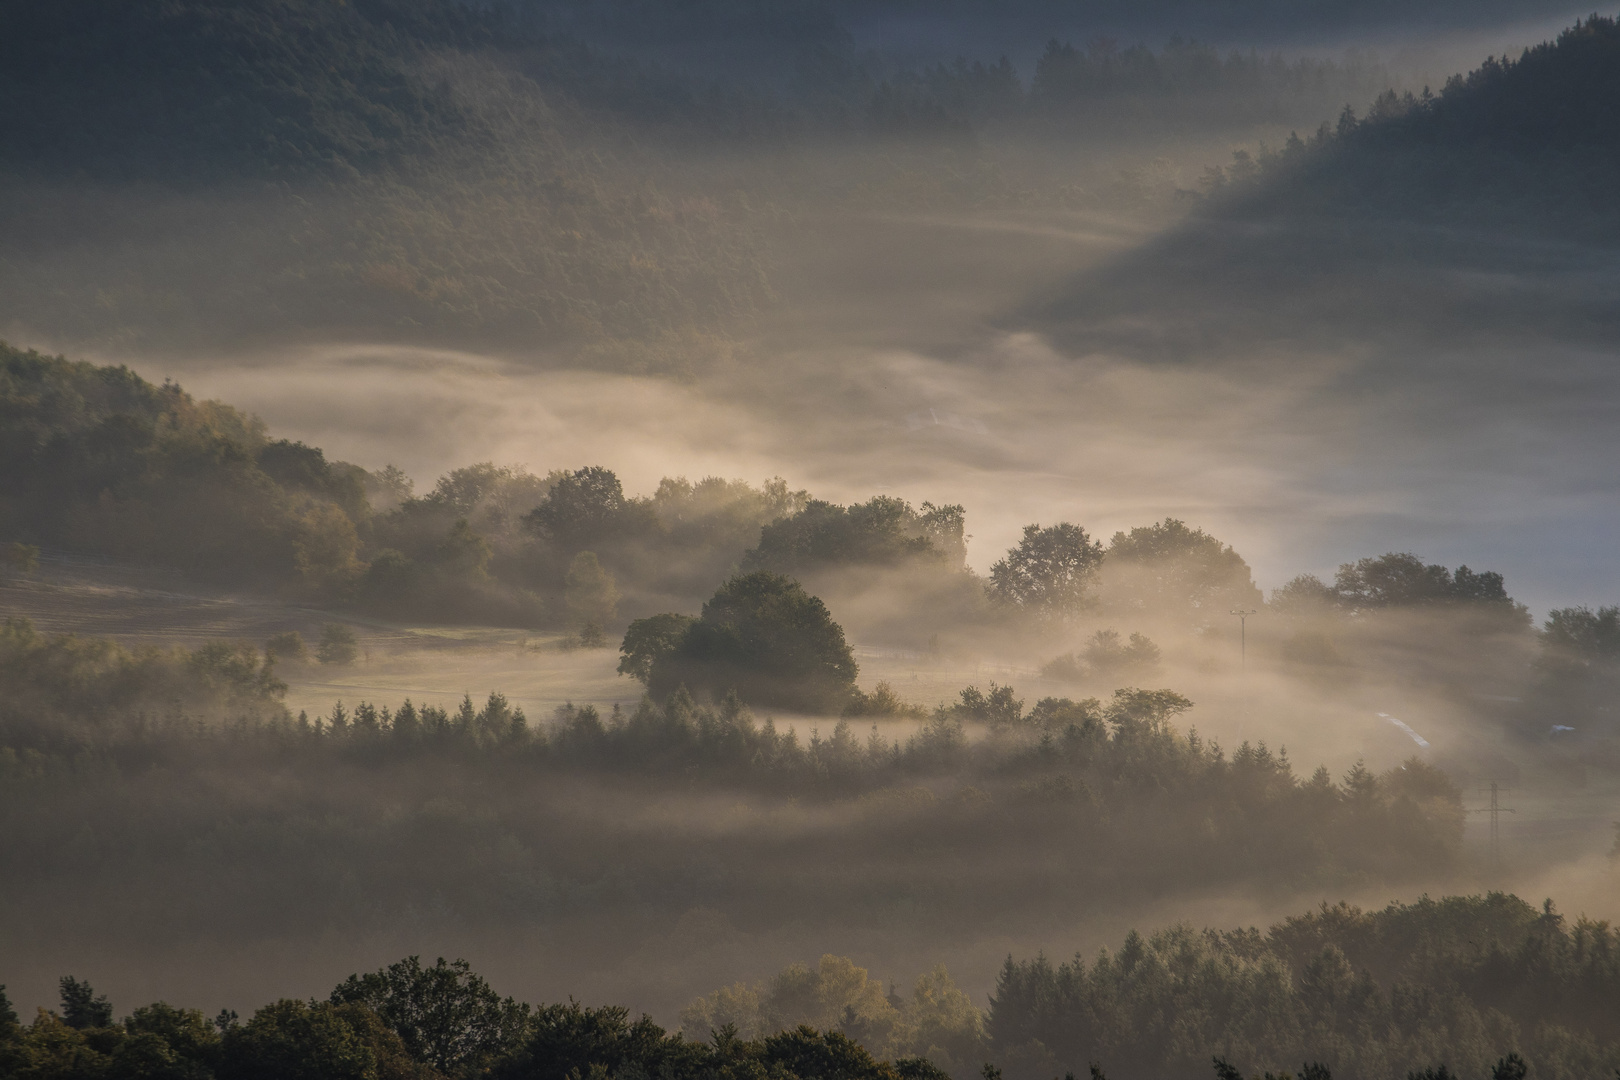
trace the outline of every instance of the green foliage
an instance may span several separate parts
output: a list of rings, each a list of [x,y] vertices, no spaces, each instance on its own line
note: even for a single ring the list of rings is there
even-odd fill
[[[220,1030],[206,1019],[200,1010],[177,1008],[161,1002],[137,1008],[123,1023],[126,1034],[133,1037],[146,1036],[149,1041],[159,1043],[168,1051],[166,1056],[176,1063],[192,1063],[193,1067],[216,1064],[221,1043]]]
[[[415,1074],[399,1040],[368,1008],[352,1004],[339,1005],[283,999],[258,1010],[246,1023],[230,1029],[224,1034],[220,1075],[229,1080],[405,1080]]]
[[[64,746],[112,735],[113,724],[148,725],[160,715],[178,718],[188,710],[211,719],[277,717],[285,714],[280,702],[286,688],[250,643],[212,642],[193,652],[148,648],[132,652],[109,640],[38,634],[26,620],[7,620],[0,628],[0,743]]]
[[[0,549],[0,563],[15,572],[26,575],[34,573],[38,569],[40,550],[38,546],[14,542]]]
[[[1268,609],[1292,618],[1308,618],[1335,613],[1355,615],[1382,610],[1441,610],[1483,621],[1484,625],[1510,629],[1529,628],[1529,611],[1506,594],[1503,575],[1491,571],[1475,572],[1465,565],[1452,571],[1439,564],[1427,564],[1411,553],[1389,553],[1340,565],[1331,587],[1312,574],[1301,574],[1273,592]],[[1568,624],[1570,633],[1581,620],[1576,609],[1570,609]],[[1567,617],[1552,613],[1562,628]]]
[[[463,960],[424,969],[411,958],[371,975],[352,977],[334,991],[332,1003],[280,1000],[260,1009],[244,1024],[223,1013],[218,1032],[196,1012],[159,1003],[138,1009],[125,1023],[78,1030],[44,1009],[30,1027],[0,1023],[0,1075],[21,1080],[437,1080],[447,1077],[490,1076],[504,1080],[656,1075],[667,1080],[947,1080],[948,1075],[923,1058],[881,1062],[845,1032],[800,1026],[766,1037],[739,1038],[731,1027],[692,1041],[663,1030],[645,1015],[634,1021],[622,1006],[588,1007],[573,1001],[536,1008],[497,998]],[[383,1014],[360,1002],[376,1002]]]
[[[1051,122],[1071,126],[1143,124],[1169,116],[1201,116],[1207,124],[1238,115],[1276,114],[1278,100],[1289,97],[1320,102],[1319,108],[1332,109],[1345,100],[1370,97],[1386,85],[1387,76],[1375,67],[1305,58],[1288,61],[1281,56],[1232,51],[1224,56],[1213,46],[1176,36],[1158,53],[1138,43],[1124,48],[1110,38],[1097,37],[1084,49],[1052,39],[1036,62],[1029,92],[1030,109]]]
[[[1590,240],[1597,233],[1612,235],[1617,226],[1611,207],[1598,195],[1620,176],[1620,157],[1615,154],[1616,121],[1603,105],[1620,86],[1620,27],[1612,17],[1593,15],[1562,31],[1556,39],[1524,50],[1518,58],[1491,56],[1467,75],[1452,75],[1439,94],[1382,91],[1362,119],[1346,105],[1335,126],[1324,123],[1308,144],[1293,135],[1282,153],[1241,154],[1241,167],[1211,170],[1209,188],[1218,190],[1234,179],[1258,182],[1235,185],[1251,201],[1234,203],[1243,213],[1263,205],[1273,210],[1350,215],[1373,214],[1478,223],[1484,219],[1517,229],[1549,230]]]
[[[318,496],[281,487],[254,463],[265,437],[258,422],[216,402],[197,402],[170,383],[156,388],[122,367],[99,367],[0,346],[0,503],[8,517],[40,541],[73,550],[87,550],[139,561],[183,563],[203,572],[234,571],[241,579],[291,583],[300,572],[297,544],[306,542],[305,562],[312,568],[320,552],[307,543],[320,533],[324,509],[334,505]]]
[[[1100,542],[1092,542],[1084,529],[1067,522],[1044,528],[1036,524],[1025,526],[1020,544],[992,567],[990,578],[990,593],[997,601],[1040,619],[1065,619],[1083,610],[1093,600],[1093,587],[1104,555]]]
[[[872,1055],[894,1058],[898,1074],[928,1079],[947,1074],[940,1062],[959,1072],[985,1054],[981,1013],[940,964],[916,980],[910,998],[902,998],[848,958],[825,954],[816,967],[793,963],[763,984],[751,986],[739,983],[694,1000],[681,1013],[683,1035],[700,1042],[723,1030],[751,1039],[821,1028],[846,1036]],[[839,1049],[820,1046],[810,1051],[817,1054]],[[795,1037],[791,1044],[805,1046]]]
[[[960,720],[986,724],[993,728],[1014,727],[1023,721],[1023,701],[1014,697],[1015,691],[1011,686],[999,686],[992,682],[988,696],[971,685],[960,692],[960,701],[951,707],[951,713]]]
[[[733,577],[705,604],[700,618],[686,629],[675,648],[652,665],[648,685],[654,694],[668,694],[680,685],[718,697],[733,690],[750,704],[774,705],[814,712],[837,712],[849,700],[858,670],[841,628],[832,619],[824,604],[790,579],[764,570]]]
[[[76,1029],[95,1028],[111,1027],[113,1016],[113,1007],[105,995],[98,997],[88,983],[66,975],[59,982],[63,1022]]]
[[[629,625],[620,648],[621,656],[617,671],[649,685],[654,666],[674,653],[689,627],[696,621],[692,617],[674,613],[667,613],[635,620]]]
[[[1174,518],[1167,518],[1162,522],[1113,535],[1104,566],[1105,588],[1114,594],[1125,593],[1133,604],[1156,612],[1193,614],[1206,622],[1233,609],[1258,606],[1262,595],[1252,581],[1249,566],[1231,546]]]
[[[1528,1073],[1528,1065],[1517,1052],[1511,1052],[1505,1057],[1501,1059],[1492,1067],[1492,1080],[1526,1080]]]
[[[1620,1054],[1620,1028],[1591,1001],[1620,989],[1608,926],[1584,921],[1568,932],[1548,907],[1540,912],[1514,897],[1497,894],[1451,898],[1365,912],[1343,904],[1279,922],[1264,934],[1254,929],[1222,932],[1175,926],[1144,939],[1133,932],[1119,951],[1054,966],[1044,958],[1006,962],[990,1005],[989,1030],[995,1052],[1012,1058],[1034,1039],[1053,1054],[1060,1067],[1098,1056],[1108,1061],[1116,1076],[1198,1076],[1212,1050],[1218,1053],[1216,1075],[1242,1076],[1233,1060],[1275,1070],[1283,1061],[1316,1058],[1299,1075],[1354,1080],[1392,1075],[1439,1076],[1447,1059],[1461,1075],[1525,1076],[1525,1061],[1538,1062],[1538,1075],[1577,1076],[1585,1066],[1569,1056],[1571,1035],[1587,1041],[1595,1063]]]
[[[371,1010],[398,1036],[407,1055],[446,1074],[481,1071],[495,1059],[516,1046],[526,1029],[530,1007],[497,996],[463,959],[448,963],[441,957],[432,967],[424,967],[414,955],[371,974],[353,975],[333,990],[329,1001],[334,1005],[362,1004]]]
[[[261,170],[284,174],[378,164],[425,143],[441,128],[463,119],[459,110],[401,67],[413,45],[454,41],[477,31],[477,21],[449,5],[416,4],[412,20],[388,19],[388,5],[255,2],[233,6],[204,2],[124,5],[116,9],[71,0],[48,9],[10,10],[0,26],[8,94],[23,107],[0,128],[0,150],[9,160],[113,172],[134,171],[182,176],[187,168],[210,174]],[[168,146],[175,160],[161,162],[157,147]],[[68,84],[65,71],[91,73]]]
[[[593,1075],[593,1068],[605,1070],[605,1075],[619,1075],[636,1068],[644,1075],[685,1075],[698,1070],[708,1054],[701,1045],[686,1042],[666,1032],[645,1016],[631,1022],[627,1009],[615,1005],[592,1009],[571,1001],[567,1004],[553,1004],[535,1010],[524,1045],[492,1073],[501,1080],[565,1080],[570,1076]]]
[[[352,664],[359,657],[358,638],[352,629],[340,623],[326,623],[322,629],[320,639],[315,655],[318,661],[323,664],[344,665]]]
[[[1437,564],[1425,565],[1418,557],[1409,553],[1390,553],[1376,558],[1366,558],[1341,566],[1336,576],[1334,592],[1341,603],[1353,609],[1363,609],[1453,601],[1491,604],[1513,609],[1513,602],[1506,594],[1502,575],[1494,572],[1477,573],[1462,565],[1454,573]]]
[[[560,550],[571,554],[606,538],[623,525],[623,518],[630,506],[623,494],[620,482],[612,471],[599,466],[591,466],[560,476],[540,504],[525,517],[525,524],[555,544]]]
[[[1325,613],[1337,607],[1338,596],[1333,587],[1321,581],[1315,574],[1300,574],[1273,591],[1268,604],[1269,609],[1282,615],[1307,616]]]
[[[1550,611],[1541,635],[1543,644],[1548,651],[1587,665],[1611,666],[1620,661],[1620,606],[1600,607],[1596,612],[1583,606]]]
[[[541,476],[484,463],[450,473],[423,499],[406,499],[373,523],[370,542],[378,547],[360,591],[366,607],[416,618],[475,618],[525,626],[611,624],[619,607],[644,612],[675,599],[694,604],[715,587],[758,534],[760,525],[793,504],[794,497],[778,479],[756,488],[740,481],[665,479],[651,498],[627,498],[612,471],[598,467]],[[446,533],[474,534],[482,555],[479,561],[451,558]],[[582,555],[594,556],[600,573],[591,570],[589,557],[575,566]]]
[[[619,594],[612,576],[602,566],[594,552],[584,551],[577,554],[571,562],[565,580],[564,599],[570,614],[576,625],[595,628],[596,637],[600,641],[602,625],[612,623],[616,618]]]
[[[1136,679],[1155,674],[1159,666],[1160,650],[1152,641],[1140,633],[1131,632],[1128,642],[1121,642],[1118,632],[1106,628],[1096,632],[1086,646],[1083,655],[1089,673],[1094,677]]]
[[[378,904],[441,912],[494,927],[651,911],[673,918],[696,903],[719,908],[767,894],[781,918],[821,918],[826,911],[1011,927],[1106,876],[1127,896],[1224,887],[1263,878],[1285,888],[1323,888],[1370,879],[1394,883],[1455,864],[1462,847],[1462,799],[1445,775],[1415,760],[1382,776],[1357,767],[1337,783],[1324,770],[1299,778],[1285,756],[1248,743],[1229,754],[1172,724],[1191,702],[1168,689],[1125,689],[1106,701],[1044,698],[1026,711],[1012,687],[993,686],[935,714],[898,742],[877,730],[862,738],[847,719],[820,730],[758,721],[734,694],[704,706],[682,691],[627,711],[570,705],[536,726],[499,694],[449,710],[419,704],[333,706],[325,716],[202,710],[173,714],[136,679],[105,707],[65,713],[27,688],[52,670],[49,662],[20,664],[0,730],[0,868],[10,904],[51,933],[103,918],[105,894],[117,890],[131,934],[228,933],[245,919],[281,935],[315,924],[354,934],[374,925]],[[694,797],[733,807],[728,845],[689,831],[657,807]],[[951,868],[978,864],[1026,866],[1026,887],[1009,894],[1001,873],[963,879]],[[612,789],[614,814],[580,814],[578,791]],[[827,823],[814,845],[779,824],[811,814]],[[192,681],[196,671],[184,657],[158,669]],[[852,891],[848,860],[870,868]]]
[[[857,688],[851,691],[850,701],[843,710],[842,716],[863,716],[925,719],[929,715],[928,710],[921,706],[907,702],[900,698],[887,681],[880,681],[870,693],[864,693]]]
[[[839,1032],[819,1032],[806,1025],[763,1039],[763,1062],[797,1076],[835,1078],[842,1080],[887,1080],[893,1074],[886,1065],[878,1062],[859,1044]]]
[[[290,630],[272,636],[265,644],[266,657],[279,662],[289,662],[298,663],[308,659],[309,652],[302,636],[298,631]]]
[[[1551,610],[1540,634],[1540,654],[1534,660],[1538,676],[1519,719],[1520,730],[1544,736],[1552,725],[1609,735],[1617,731],[1611,705],[1620,686],[1620,607],[1604,606],[1594,611],[1586,606]]]
[[[948,567],[960,569],[965,561],[964,510],[958,505],[939,507],[924,502],[919,513],[905,501],[889,496],[876,496],[867,502],[847,507],[812,499],[794,514],[764,526],[757,545],[743,557],[744,570],[764,569],[786,574],[798,574],[821,568],[862,565],[892,565],[917,557],[931,558]]]

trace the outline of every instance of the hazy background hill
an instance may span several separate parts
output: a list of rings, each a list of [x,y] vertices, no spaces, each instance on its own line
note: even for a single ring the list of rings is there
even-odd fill
[[[748,338],[759,315],[812,298],[781,293],[824,214],[930,207],[951,213],[1039,209],[1149,215],[1174,214],[1182,157],[1288,124],[1312,126],[1347,102],[1368,100],[1398,78],[1371,56],[1334,59],[1223,51],[1191,40],[1175,20],[1196,10],[1165,9],[1117,42],[1100,35],[1104,13],[1029,11],[1048,39],[1016,64],[983,46],[896,53],[850,32],[851,21],[899,14],[970,26],[974,11],[813,5],[458,4],[443,0],[347,3],[253,1],[15,6],[4,14],[0,161],[8,194],[0,226],[7,300],[0,317],[11,336],[57,344],[188,349],[344,337],[484,345],[572,363],[635,370],[685,370]]]

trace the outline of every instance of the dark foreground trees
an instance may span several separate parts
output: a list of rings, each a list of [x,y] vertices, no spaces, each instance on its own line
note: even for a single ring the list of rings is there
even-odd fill
[[[1538,909],[1509,894],[1490,893],[1362,910],[1340,903],[1258,929],[1222,931],[1179,925],[1148,935],[1130,932],[1118,950],[1054,965],[1044,957],[1006,961],[984,1013],[938,967],[918,979],[909,1002],[845,958],[824,955],[818,970],[793,964],[765,985],[737,985],[692,1003],[677,1034],[620,1006],[591,1007],[575,1001],[537,1006],[500,998],[461,960],[427,966],[413,956],[374,973],[351,975],[323,1003],[280,998],[243,1021],[226,1011],[209,1023],[201,1011],[156,1003],[115,1022],[110,1007],[84,1017],[83,1001],[106,1002],[83,981],[63,979],[60,1011],[40,1010],[23,1025],[0,985],[0,1079],[13,1080],[574,1080],[591,1077],[702,1080],[1041,1080],[1065,1073],[1109,1080],[1242,1080],[1246,1077],[1297,1080],[1595,1080],[1613,1075],[1620,1058],[1620,939],[1608,925],[1582,919],[1569,928],[1548,901]]]
[[[506,999],[465,1009],[479,994],[439,993],[449,986],[483,985],[462,960],[425,969],[415,956],[374,974],[353,976],[334,991],[332,1003],[281,999],[259,1009],[244,1023],[228,1012],[209,1024],[200,1011],[159,1003],[141,1008],[118,1024],[108,1014],[92,1027],[69,1024],[66,991],[62,1013],[41,1010],[23,1026],[0,991],[0,1077],[4,1080],[440,1080],[481,1077],[497,1080],[567,1080],[585,1077],[654,1077],[676,1080],[947,1080],[947,1074],[922,1058],[880,1061],[847,1034],[802,1026],[746,1041],[727,1028],[702,1041],[689,1041],[617,1006],[590,1008],[573,1001],[535,1008]],[[336,1000],[381,992],[375,1003]],[[422,995],[424,973],[435,988]]]

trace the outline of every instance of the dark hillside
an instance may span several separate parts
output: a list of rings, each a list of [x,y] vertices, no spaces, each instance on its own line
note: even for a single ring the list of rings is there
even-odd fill
[[[1066,284],[1029,314],[1070,349],[1119,348],[1144,356],[1185,357],[1214,341],[1340,344],[1351,339],[1393,349],[1419,342],[1443,347],[1551,337],[1587,345],[1612,340],[1616,240],[1620,240],[1620,208],[1611,195],[1620,185],[1620,31],[1615,19],[1593,16],[1516,59],[1490,58],[1469,74],[1452,77],[1439,94],[1382,94],[1362,119],[1349,110],[1305,139],[1292,136],[1280,150],[1237,151],[1230,166],[1205,170],[1203,207],[1182,226],[1086,277]]]
[[[57,4],[6,4],[0,20],[0,91],[11,105],[0,114],[0,152],[11,165],[181,176],[263,170],[282,175],[318,169],[361,168],[397,158],[468,122],[443,89],[427,84],[408,69],[420,49],[487,43],[498,30],[494,16],[438,0],[362,0],[348,4],[298,0],[270,0],[103,3],[71,0]]]
[[[1020,69],[1004,57],[895,58],[859,47],[827,4],[462,3],[457,0],[139,0],[113,5],[71,0],[59,5],[0,5],[0,319],[10,335],[106,348],[217,349],[272,341],[352,338],[543,352],[562,363],[643,371],[691,371],[725,354],[781,301],[774,283],[806,238],[802,224],[819,213],[917,208],[918,192],[948,212],[1074,208],[1169,199],[1169,182],[1116,178],[1101,155],[1098,186],[1044,155],[1090,138],[1178,137],[1213,125],[1308,124],[1389,84],[1379,64],[1230,54],[1183,39],[1157,52],[1135,43],[1118,52],[1054,39],[1050,57]]]
[[[1620,219],[1611,195],[1620,177],[1620,25],[1612,18],[1594,16],[1514,59],[1491,57],[1469,74],[1453,76],[1438,95],[1415,98],[1384,94],[1363,122],[1341,119],[1338,138],[1329,141],[1296,172],[1278,168],[1286,199],[1307,208],[1432,215],[1450,221],[1522,219],[1588,238],[1595,228],[1611,238]]]

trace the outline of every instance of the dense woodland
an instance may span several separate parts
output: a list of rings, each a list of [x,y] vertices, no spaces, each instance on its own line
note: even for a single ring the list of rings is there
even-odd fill
[[[1443,86],[1417,94],[1383,90],[1360,115],[1348,103],[1332,125],[1325,122],[1306,140],[1294,135],[1280,148],[1237,152],[1233,165],[1206,170],[1203,187],[1214,192],[1235,184],[1243,217],[1272,213],[1413,217],[1459,225],[1489,220],[1497,227],[1554,231],[1582,238],[1612,240],[1616,225],[1607,195],[1620,171],[1614,115],[1608,104],[1620,90],[1620,22],[1596,14],[1563,31],[1556,39],[1524,50],[1520,56],[1490,57],[1474,71],[1449,77]]]
[[[1416,760],[1380,776],[1359,765],[1339,779],[1322,769],[1297,777],[1285,753],[1245,743],[1230,752],[1171,722],[1194,705],[1172,690],[1119,689],[1106,700],[1047,698],[1028,706],[1011,687],[965,688],[957,702],[893,731],[873,722],[916,715],[883,686],[862,698],[863,713],[821,729],[761,722],[733,695],[710,707],[681,690],[628,711],[571,705],[535,723],[497,694],[452,711],[412,704],[337,703],[326,716],[287,715],[272,661],[225,649],[132,653],[103,641],[41,635],[15,620],[0,638],[0,799],[9,828],[0,844],[0,865],[33,868],[9,877],[3,897],[13,914],[49,934],[117,878],[131,925],[219,931],[249,913],[262,934],[296,924],[345,926],[437,908],[486,922],[566,914],[575,909],[710,904],[744,917],[862,906],[882,920],[918,905],[944,924],[1043,910],[1101,872],[1127,892],[1250,880],[1327,884],[1371,874],[1390,880],[1462,862],[1461,793],[1441,772]],[[644,831],[630,811],[724,794],[737,800],[738,830],[723,850],[682,829]],[[960,859],[1045,866],[1023,900],[1010,904],[992,879],[934,894],[931,882]],[[176,909],[162,902],[182,880],[191,899]],[[597,787],[623,792],[607,804],[585,793]],[[865,867],[857,894],[848,892],[856,867]]]
[[[0,235],[12,256],[0,264],[8,321],[100,347],[221,348],[259,341],[354,336],[545,350],[549,362],[637,371],[690,372],[729,358],[780,300],[780,269],[826,211],[1081,212],[1171,220],[1221,188],[1263,191],[1204,205],[1217,218],[1278,210],[1416,215],[1453,221],[1510,206],[1520,221],[1563,230],[1609,221],[1614,164],[1601,108],[1614,82],[1613,21],[1595,17],[1518,59],[1499,58],[1421,94],[1366,57],[1327,60],[1212,48],[1185,35],[1212,12],[1173,4],[1145,16],[1155,37],[1111,37],[1107,4],[1090,16],[1032,5],[1022,17],[1051,36],[1022,66],[1000,56],[900,56],[858,46],[844,23],[918,16],[881,5],[682,5],[529,3],[465,5],[448,0],[132,3],[112,9],[84,0],[0,12],[0,153]],[[1244,146],[1228,168],[1177,160],[1142,147],[1192,135]],[[969,5],[932,14],[966,33],[988,13]],[[1300,18],[1330,22],[1347,14],[1335,5],[1299,5]],[[1250,18],[1229,4],[1215,21]]]
[[[830,208],[1168,209],[1195,182],[1156,160],[1084,169],[1045,161],[1076,137],[1183,133],[1208,125],[1313,127],[1349,102],[1366,103],[1390,85],[1390,75],[1368,60],[1323,61],[1217,50],[1166,31],[1164,48],[1057,37],[1023,73],[1003,57],[900,59],[857,47],[830,7],[683,4],[677,17],[643,4],[463,4],[447,0],[147,3],[9,5],[0,24],[0,162],[0,236],[14,257],[0,264],[8,318],[102,345],[204,347],[315,334],[547,347],[569,363],[637,371],[682,372],[722,358],[776,302],[779,264],[817,212]],[[721,43],[719,55],[693,55],[694,42]]]
[[[967,587],[964,507],[880,496],[848,507],[817,500],[774,479],[756,488],[739,480],[666,478],[649,497],[628,496],[612,471],[596,465],[542,475],[486,462],[450,472],[423,496],[397,468],[372,471],[326,458],[319,448],[273,438],[260,421],[222,403],[196,400],[173,383],[153,386],[125,367],[100,367],[0,345],[1,497],[11,534],[3,540],[139,562],[186,566],[206,575],[413,618],[443,621],[472,618],[523,626],[589,621],[617,624],[621,597],[627,614],[659,602],[699,600],[734,571],[772,571],[833,588],[851,570],[924,576],[955,598],[960,618],[983,619],[1010,612],[1035,621],[1059,622],[1096,604],[1197,620],[1262,599],[1240,554],[1203,531],[1172,519],[1116,534],[1106,546],[1075,523],[1032,524],[979,588]],[[1412,555],[1391,555],[1345,567],[1331,587],[1307,576],[1281,589],[1277,598],[1287,608],[1363,609],[1442,602],[1472,604],[1523,621],[1499,574],[1425,565]]]
[[[1539,910],[1513,896],[1498,894],[1404,903],[1368,913],[1342,904],[1288,919],[1263,934],[1253,929],[1225,933],[1179,926],[1144,937],[1132,933],[1117,951],[1055,964],[1044,958],[1006,961],[987,1017],[986,1034],[1010,1072],[1032,1077],[1098,1060],[1118,1076],[1187,1077],[1202,1075],[1212,1052],[1246,1069],[1282,1070],[1304,1062],[1320,1063],[1338,1077],[1391,1077],[1443,1062],[1456,1077],[1504,1076],[1497,1063],[1519,1053],[1535,1077],[1606,1077],[1620,1065],[1620,1039],[1612,1003],[1620,987],[1619,942],[1610,925],[1581,918],[1571,925],[1546,902]]]
[[[318,448],[277,439],[252,417],[219,402],[197,401],[176,385],[154,386],[122,366],[109,368],[6,348],[0,353],[0,541],[19,552],[39,549],[184,568],[203,579],[386,618],[569,630],[580,641],[615,641],[625,632],[622,670],[664,699],[680,685],[715,703],[735,689],[752,703],[836,713],[863,707],[844,633],[928,651],[990,636],[1008,643],[1051,674],[1098,681],[1092,692],[1152,680],[1165,644],[1186,635],[1221,633],[1230,609],[1263,607],[1287,631],[1279,661],[1310,677],[1349,676],[1368,642],[1399,640],[1402,619],[1436,620],[1456,647],[1450,656],[1426,658],[1434,677],[1457,682],[1501,678],[1490,672],[1535,659],[1518,724],[1565,723],[1607,732],[1615,722],[1608,698],[1620,660],[1611,607],[1554,610],[1538,635],[1498,573],[1426,563],[1408,552],[1361,559],[1341,567],[1332,585],[1305,574],[1262,599],[1245,560],[1216,537],[1172,519],[1094,540],[1080,524],[1032,524],[985,578],[964,567],[966,518],[962,506],[917,506],[886,495],[843,507],[791,490],[778,479],[757,486],[718,478],[668,478],[649,496],[627,495],[612,471],[595,465],[545,474],[484,463],[450,472],[424,495],[391,467],[375,472],[328,459]],[[782,613],[737,635],[742,612],[716,591],[738,575],[773,575],[822,613],[808,622]],[[802,629],[820,618],[822,644],[766,655],[770,627],[799,621]],[[779,693],[750,678],[778,679],[793,664],[828,664],[817,689]]]
[[[501,997],[463,961],[424,964],[417,956],[343,981],[323,1000],[281,999],[245,1018],[153,1003],[115,1021],[115,1005],[80,978],[62,978],[60,1007],[23,1019],[0,990],[0,1075],[10,1078],[370,1078],[635,1076],[863,1080],[963,1080],[976,1075],[1026,1080],[1087,1068],[1097,1078],[1198,1077],[1289,1076],[1296,1062],[1303,1080],[1372,1077],[1586,1080],[1615,1071],[1620,1055],[1613,1004],[1620,987],[1620,943],[1609,925],[1580,919],[1570,926],[1548,899],[1539,910],[1513,896],[1493,893],[1398,904],[1376,911],[1328,905],[1269,927],[1224,931],[1179,925],[1144,936],[1132,931],[1117,950],[1063,962],[1008,958],[985,1011],[960,990],[941,965],[917,978],[907,998],[843,956],[790,966],[765,983],[724,988],[691,1003],[676,1034],[618,1007],[528,1004]]]

